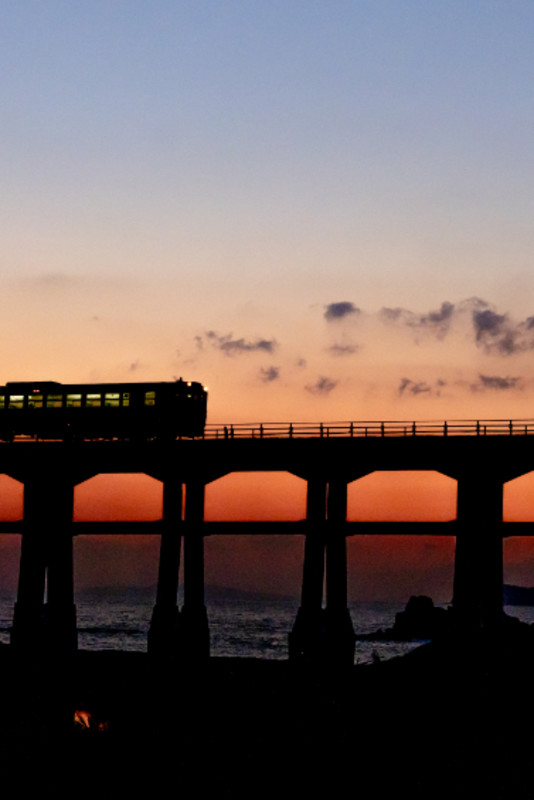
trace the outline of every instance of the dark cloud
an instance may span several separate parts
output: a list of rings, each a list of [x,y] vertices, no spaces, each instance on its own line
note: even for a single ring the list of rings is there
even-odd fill
[[[516,389],[520,388],[521,379],[518,377],[513,377],[489,376],[480,374],[479,377],[478,383],[471,386],[472,391],[488,390],[504,391]]]
[[[447,385],[446,381],[440,379],[436,380],[434,384],[430,384],[425,381],[415,381],[404,377],[400,382],[398,389],[399,396],[406,394],[410,394],[416,396],[422,394],[430,394],[434,396],[440,396],[441,392],[441,389]]]
[[[423,393],[428,393],[431,391],[431,387],[425,382],[416,382],[410,379],[403,378],[400,383],[398,390],[399,395],[404,395],[402,394],[409,393],[415,395]]]
[[[230,356],[246,353],[255,352],[262,352],[273,353],[276,347],[276,343],[274,339],[263,339],[259,338],[253,341],[248,341],[243,338],[236,339],[230,334],[222,335],[213,331],[209,331],[204,334],[204,339],[208,341],[214,348],[219,350]],[[200,337],[196,337],[198,346],[202,347],[204,340]]]
[[[523,322],[517,323],[512,321],[507,314],[500,314],[489,308],[473,311],[472,317],[476,343],[487,352],[493,352],[505,356],[531,349],[534,345],[532,338],[524,334],[532,329],[532,317]]]
[[[329,353],[335,357],[353,355],[359,351],[359,345],[341,344],[332,344],[328,349]]]
[[[263,382],[271,382],[277,380],[280,376],[280,368],[273,366],[266,368],[262,368],[260,371],[260,377]]]
[[[436,327],[441,329],[444,326],[448,327],[449,324],[454,312],[455,308],[454,304],[447,301],[444,301],[438,311],[432,311],[425,315],[421,315],[421,325]]]
[[[307,391],[313,394],[320,395],[327,395],[336,387],[338,382],[333,380],[326,377],[321,377],[312,385],[308,385],[305,387]]]
[[[453,325],[460,317],[470,319],[473,327],[475,345],[488,353],[505,356],[534,349],[534,316],[529,316],[523,321],[514,321],[507,313],[498,313],[487,301],[475,296],[456,304],[446,301],[442,302],[440,308],[422,315],[401,307],[384,307],[378,313],[383,322],[411,329],[418,336],[429,334],[440,340],[445,337]]]
[[[341,319],[351,315],[360,313],[360,309],[351,302],[345,301],[340,302],[329,303],[325,308],[324,317],[329,321]]]
[[[407,309],[399,307],[392,308],[384,307],[379,311],[379,317],[385,322],[403,325],[417,331],[427,331],[441,339],[446,335],[452,323],[455,311],[455,305],[445,300],[438,310],[429,312],[425,314],[417,314]]]

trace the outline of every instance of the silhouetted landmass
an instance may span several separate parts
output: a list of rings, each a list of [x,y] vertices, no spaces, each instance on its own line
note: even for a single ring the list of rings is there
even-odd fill
[[[356,634],[356,640],[383,640],[394,641],[431,640],[448,632],[452,625],[452,619],[448,610],[435,606],[431,597],[424,596],[411,596],[404,610],[396,614],[394,624],[391,628],[383,629],[367,634]]]
[[[157,661],[143,653],[81,652],[67,659],[16,659],[8,646],[0,647],[0,672],[5,690],[0,715],[0,744],[4,759],[3,783],[6,796],[60,796],[62,788],[79,797],[166,797],[263,798],[368,796],[382,800],[404,795],[416,800],[484,797],[488,800],[532,796],[531,757],[534,734],[524,723],[534,711],[531,677],[534,669],[534,641],[528,625],[513,631],[505,627],[497,635],[443,639],[420,647],[407,656],[375,664],[341,668],[247,659],[209,659],[203,662]],[[72,724],[72,714],[77,708],[89,726]]]
[[[425,596],[412,598],[386,633],[432,640],[403,657],[366,665],[345,666],[234,658],[160,659],[139,652],[83,651],[61,658],[37,653],[18,656],[8,645],[0,646],[0,675],[4,689],[0,705],[0,750],[4,756],[3,785],[6,797],[60,797],[63,790],[78,797],[204,797],[225,800],[270,800],[274,798],[367,796],[381,800],[404,796],[414,800],[470,800],[474,797],[497,800],[532,796],[532,755],[534,729],[526,724],[534,712],[534,694],[530,688],[534,671],[534,627],[520,623],[504,624],[492,633],[459,634],[449,627],[450,614]]]
[[[521,606],[534,606],[534,587],[523,587],[504,584],[504,604],[512,606],[514,605]]]
[[[454,636],[457,632],[457,625],[458,621],[451,607],[447,608],[436,607],[429,596],[412,596],[409,600],[404,611],[396,613],[394,625],[390,628],[378,630],[368,634],[357,634],[355,639],[360,640],[410,641],[415,640],[429,641]],[[522,627],[529,629],[533,627],[512,616],[503,614],[501,622],[503,627],[510,628]],[[534,592],[534,590],[524,590],[519,587],[507,587],[513,589],[518,589],[516,603],[504,601],[509,605],[529,605],[525,602],[519,602],[525,598],[524,592]]]

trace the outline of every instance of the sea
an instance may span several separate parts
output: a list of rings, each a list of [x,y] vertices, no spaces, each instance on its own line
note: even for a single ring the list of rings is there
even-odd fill
[[[206,605],[210,630],[210,652],[212,656],[285,660],[288,656],[288,634],[292,628],[298,608],[298,600],[277,596],[208,588],[206,595]],[[109,650],[146,652],[147,636],[154,603],[155,590],[139,589],[99,589],[83,591],[76,598],[79,649],[95,651]],[[366,635],[393,627],[396,613],[403,610],[405,604],[389,602],[352,602],[349,607],[355,633]],[[424,643],[424,639],[404,642],[379,638],[356,641],[355,664],[364,664],[403,655]],[[0,597],[0,643],[8,643],[13,614],[14,597]],[[505,606],[506,613],[530,624],[534,624],[534,606]]]

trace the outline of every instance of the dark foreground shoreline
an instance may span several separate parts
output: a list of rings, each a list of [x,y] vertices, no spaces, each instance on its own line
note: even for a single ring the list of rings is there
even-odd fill
[[[8,647],[0,649],[0,672],[4,689],[0,710],[0,743],[5,784],[11,786],[9,797],[27,796],[28,790],[50,798],[65,789],[77,797],[151,797],[280,798],[322,794],[329,798],[366,795],[375,799],[406,795],[411,798],[501,798],[534,797],[533,759],[534,653],[531,638],[505,635],[497,639],[433,643],[392,661],[340,669],[311,667],[287,662],[212,658],[201,664],[159,663],[143,653],[81,652],[66,660],[16,659]],[[87,713],[88,728],[72,724],[74,709]]]

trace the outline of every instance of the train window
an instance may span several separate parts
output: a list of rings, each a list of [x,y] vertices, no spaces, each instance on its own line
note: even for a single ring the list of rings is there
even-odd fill
[[[75,407],[81,407],[82,403],[82,394],[67,394],[66,399],[66,405],[68,408]]]
[[[0,408],[4,408],[5,406],[5,397],[4,395],[0,395]]]
[[[9,400],[9,408],[12,409],[16,408],[17,409],[22,409],[24,405],[24,395],[10,395]]]
[[[86,407],[100,407],[102,402],[101,394],[96,394],[92,393],[86,395],[86,401],[85,403]]]
[[[61,408],[63,403],[63,399],[62,395],[47,395],[46,400],[46,408]]]
[[[122,407],[126,407],[130,405],[130,393],[128,392],[123,392],[122,395]]]
[[[120,393],[106,393],[104,396],[104,405],[107,407],[118,407],[120,404]]]
[[[156,395],[155,391],[147,391],[149,392],[145,392],[145,398],[144,402],[145,406],[154,406],[155,404]]]
[[[29,394],[27,404],[29,409],[42,408],[44,403],[44,396],[41,394]]]

